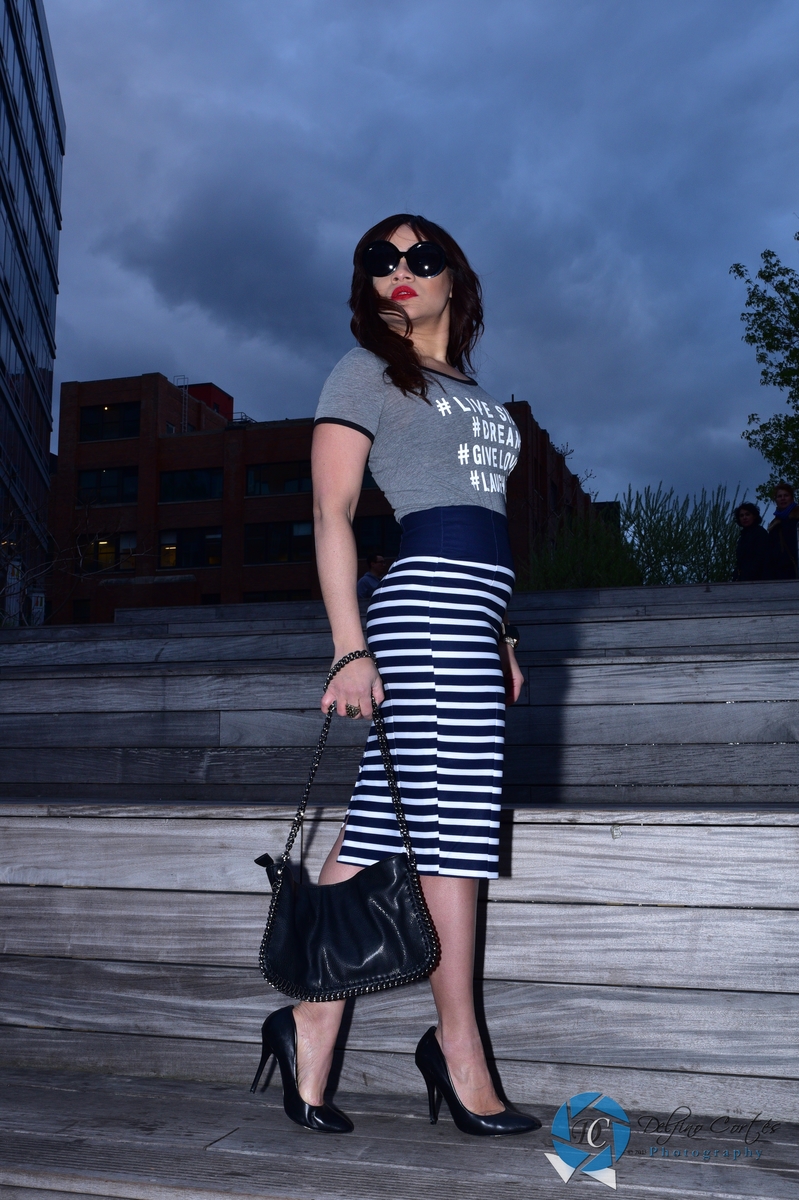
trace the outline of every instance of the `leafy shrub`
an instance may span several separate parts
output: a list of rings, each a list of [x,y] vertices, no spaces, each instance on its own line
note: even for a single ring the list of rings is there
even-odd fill
[[[732,515],[739,501],[737,488],[729,500],[724,484],[709,493],[703,488],[699,496],[679,498],[673,488],[665,491],[662,484],[634,492],[631,487],[616,505],[606,505],[606,516],[593,512],[589,518],[563,524],[553,545],[538,545],[518,572],[520,590],[549,590],[646,585],[665,585],[726,581],[732,579],[738,530]]]

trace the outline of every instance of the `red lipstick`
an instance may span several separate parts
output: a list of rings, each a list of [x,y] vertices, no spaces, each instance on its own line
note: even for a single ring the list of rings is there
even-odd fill
[[[401,285],[394,289],[391,295],[392,301],[397,301],[415,297],[418,295],[413,289],[405,285]]]

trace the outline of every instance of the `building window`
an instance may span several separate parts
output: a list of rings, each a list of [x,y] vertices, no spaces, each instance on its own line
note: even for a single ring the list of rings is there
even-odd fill
[[[140,424],[140,402],[132,403],[88,406],[80,409],[80,441],[91,441],[138,437]]]
[[[313,560],[313,526],[311,521],[245,524],[244,564],[253,564],[287,562],[307,562]]]
[[[395,557],[398,553],[402,529],[391,515],[355,517],[353,526],[359,557],[363,557],[371,550],[387,557]]]
[[[279,495],[312,492],[311,465],[309,460],[305,461],[252,465],[247,468],[246,496]]]
[[[137,538],[134,532],[111,534],[98,534],[91,537],[87,536],[81,537],[78,542],[79,570],[84,573],[104,570],[131,571],[135,569],[135,557]]]
[[[218,528],[195,528],[164,531],[160,532],[159,568],[186,568],[215,567],[221,565],[222,529]]]
[[[175,435],[176,428],[174,424],[170,422],[166,422],[166,431],[167,435]]]
[[[160,474],[160,502],[178,502],[217,499],[222,498],[223,476],[223,468],[165,471]]]
[[[115,468],[83,470],[78,473],[78,503],[87,504],[109,504],[136,503],[138,496],[138,467]]]
[[[203,593],[201,596],[201,605],[217,605],[221,604],[221,593]]]
[[[242,603],[260,603],[294,601],[303,601],[311,599],[311,589],[273,589],[269,590],[244,592],[242,598]]]

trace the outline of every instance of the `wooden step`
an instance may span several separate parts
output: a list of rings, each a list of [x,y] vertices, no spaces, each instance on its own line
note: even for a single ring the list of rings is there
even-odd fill
[[[275,1085],[253,1097],[242,1087],[66,1074],[53,1078],[30,1072],[8,1075],[0,1102],[0,1126],[6,1136],[0,1174],[0,1197],[16,1200],[71,1200],[126,1197],[130,1200],[293,1200],[429,1200],[483,1200],[488,1188],[497,1200],[548,1200],[564,1186],[545,1156],[553,1150],[550,1127],[556,1106],[535,1106],[544,1128],[524,1138],[478,1139],[459,1133],[445,1111],[436,1126],[429,1125],[422,1089],[417,1085],[413,1096],[339,1093],[336,1100],[355,1122],[355,1131],[343,1137],[313,1136],[288,1122],[281,1110],[280,1091]],[[759,1139],[747,1147],[741,1130],[732,1135],[710,1130],[711,1118],[694,1119],[690,1137],[680,1132],[667,1140],[667,1158],[649,1126],[669,1113],[627,1109],[631,1124],[630,1146],[617,1164],[617,1191],[635,1197],[734,1200],[779,1200],[794,1195],[799,1177],[798,1132],[794,1126],[765,1131],[761,1122],[748,1136]]]

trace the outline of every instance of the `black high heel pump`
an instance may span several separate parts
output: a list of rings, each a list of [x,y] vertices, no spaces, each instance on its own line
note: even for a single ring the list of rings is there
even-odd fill
[[[297,1083],[296,1064],[297,1056],[296,1051],[297,1035],[292,1005],[271,1014],[262,1025],[262,1055],[250,1091],[255,1092],[263,1070],[270,1057],[274,1055],[281,1072],[284,1108],[286,1115],[297,1124],[310,1130],[337,1133],[351,1132],[355,1127],[348,1117],[332,1106],[325,1103],[318,1106],[308,1104],[301,1097]]]
[[[455,1125],[464,1133],[480,1136],[494,1136],[529,1133],[541,1128],[541,1122],[534,1117],[507,1109],[497,1114],[482,1115],[473,1113],[464,1106],[457,1095],[450,1076],[445,1057],[435,1036],[435,1028],[431,1027],[420,1041],[416,1049],[415,1062],[427,1085],[431,1123],[436,1125],[442,1096],[446,1100]]]

